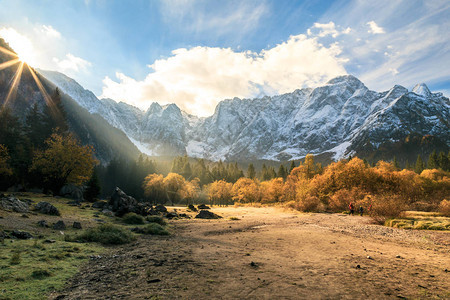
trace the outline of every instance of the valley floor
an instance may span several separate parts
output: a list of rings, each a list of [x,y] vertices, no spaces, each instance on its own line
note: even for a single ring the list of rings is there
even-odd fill
[[[170,222],[174,233],[168,237],[142,236],[134,244],[111,248],[107,253],[89,261],[63,291],[50,297],[61,299],[349,299],[450,298],[450,232],[404,230],[374,225],[369,218],[339,214],[305,214],[274,208],[225,207],[211,210],[225,218],[217,220],[178,220]],[[240,220],[230,220],[233,216]]]

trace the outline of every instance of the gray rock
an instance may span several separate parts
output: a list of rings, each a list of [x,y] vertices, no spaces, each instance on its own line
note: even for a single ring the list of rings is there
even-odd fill
[[[44,202],[40,202],[35,206],[35,210],[39,211],[41,213],[49,215],[55,215],[59,216],[60,214],[59,210],[56,207],[49,203],[42,201]]]
[[[27,213],[29,209],[29,205],[25,202],[18,199],[12,196],[4,198],[3,197],[0,201],[0,206],[2,209],[16,212],[21,213]]]
[[[67,198],[73,199],[79,201],[83,201],[83,192],[82,188],[71,184],[69,184],[64,186],[63,186],[60,191],[60,195]]]
[[[92,204],[92,208],[99,208],[101,209],[108,205],[108,202],[103,200],[101,201],[97,201]]]
[[[137,202],[137,200],[132,197],[125,194],[120,188],[116,187],[114,192],[111,197],[109,203],[112,207],[112,211],[116,213],[116,215],[120,217],[129,212],[133,212],[137,214],[146,215],[146,207],[143,205]]]
[[[73,224],[73,228],[78,229],[82,229],[81,223],[79,222],[74,222]]]
[[[162,213],[166,213],[168,210],[167,209],[164,205],[160,204],[159,204],[153,209],[156,211]]]
[[[50,227],[49,226],[46,221],[47,220],[41,220],[37,222],[38,226],[46,228]]]
[[[12,236],[18,239],[30,239],[34,237],[30,234],[30,233],[22,231],[17,230],[13,230],[12,234],[11,232],[11,236]]]
[[[53,227],[54,230],[65,230],[66,228],[66,227],[65,223],[61,220],[60,220],[54,224]]]
[[[113,217],[114,215],[114,214],[111,210],[105,209],[101,211],[103,212],[102,213],[106,216]]]
[[[210,209],[210,207],[204,204],[200,204],[199,206],[198,204],[198,209]]]
[[[198,211],[196,207],[195,209],[195,206],[193,204],[189,204],[188,207],[188,209],[194,212],[197,212]]]
[[[207,219],[217,219],[222,218],[222,217],[212,212],[205,210],[201,210],[197,216],[194,218]]]

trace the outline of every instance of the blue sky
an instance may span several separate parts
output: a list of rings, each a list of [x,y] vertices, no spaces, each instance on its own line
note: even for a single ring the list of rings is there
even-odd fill
[[[371,89],[382,91],[399,84],[411,89],[416,83],[425,82],[434,91],[441,91],[449,97],[450,84],[450,1],[391,0],[387,1],[252,1],[189,1],[185,0],[147,1],[67,1],[44,1],[0,0],[0,34],[35,67],[63,72],[100,97],[108,97],[146,109],[155,100],[162,104],[174,102],[191,113],[205,116],[211,114],[219,100],[232,97],[251,97],[289,92],[301,87],[315,87],[338,75],[352,74],[358,77]]]

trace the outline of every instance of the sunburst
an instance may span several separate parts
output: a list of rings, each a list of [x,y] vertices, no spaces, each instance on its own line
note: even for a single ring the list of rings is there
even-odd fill
[[[36,73],[30,66],[15,53],[1,46],[0,47],[0,51],[12,57],[12,59],[8,61],[4,62],[0,64],[0,70],[2,70],[13,66],[19,64],[15,73],[13,77],[10,82],[10,85],[8,93],[4,102],[2,105],[2,108],[6,106],[10,100],[11,101],[16,97],[17,91],[22,75],[25,65],[32,76],[46,103],[53,113],[54,109],[54,105],[53,102]]]

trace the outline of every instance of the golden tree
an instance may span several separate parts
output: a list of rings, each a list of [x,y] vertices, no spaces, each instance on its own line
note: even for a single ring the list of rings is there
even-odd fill
[[[215,181],[209,185],[208,190],[208,194],[210,202],[214,204],[223,205],[228,205],[230,201],[232,198],[232,189],[233,185],[223,180],[218,180],[220,181]]]
[[[180,175],[175,173],[170,173],[163,179],[164,186],[168,196],[167,196],[173,206],[175,204],[174,203],[182,198],[182,194],[183,190],[185,187],[186,181],[183,176]]]
[[[261,196],[261,202],[264,203],[271,203],[280,202],[283,195],[283,193],[284,183],[283,178],[275,178],[269,181],[263,182],[262,182],[260,186]]]
[[[153,203],[160,202],[164,202],[169,199],[168,198],[165,188],[164,183],[164,179],[163,175],[159,174],[148,174],[150,175],[146,176],[143,183],[144,195],[152,200]]]
[[[40,172],[43,176],[44,181],[47,185],[47,187],[57,194],[62,187],[68,183],[80,185],[89,179],[93,171],[93,169],[97,161],[93,156],[94,151],[91,145],[82,146],[72,134],[64,135],[60,135],[55,133],[46,141],[47,149],[41,152],[37,152],[33,160],[31,169]]]
[[[238,180],[233,186],[232,191],[234,201],[242,203],[253,203],[260,202],[260,194],[259,187],[256,181],[252,180],[253,179],[243,177]]]

